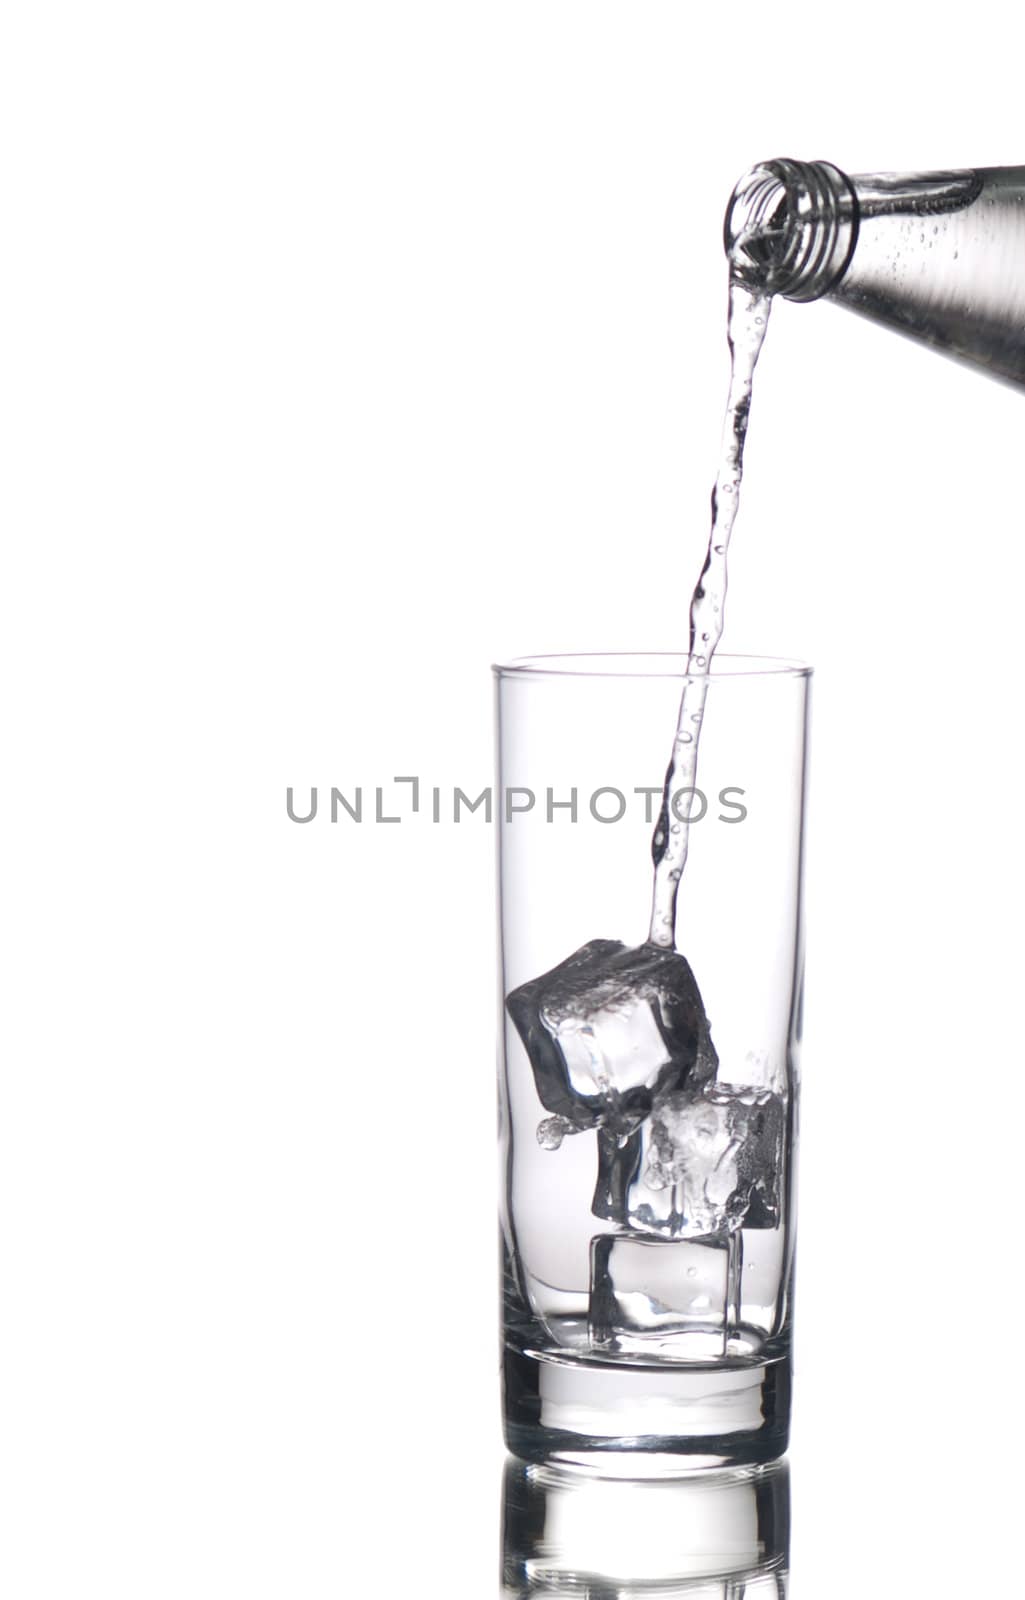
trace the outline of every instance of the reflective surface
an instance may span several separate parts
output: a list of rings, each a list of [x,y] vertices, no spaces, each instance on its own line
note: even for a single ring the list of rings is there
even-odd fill
[[[444,1594],[446,1600],[541,1600],[769,1600],[967,1600],[968,1596],[1018,1594],[1020,1472],[992,1467],[965,1450],[945,1451],[941,1429],[906,1432],[915,1404],[890,1416],[895,1431],[886,1438],[868,1408],[850,1413],[850,1449],[827,1418],[798,1417],[791,1454],[781,1463],[663,1480],[613,1479],[521,1462],[487,1446],[494,1438],[497,1404],[479,1410],[464,1430],[441,1436],[436,1451],[411,1454],[400,1464],[371,1445],[376,1468],[347,1473],[351,1485],[337,1503],[336,1538],[348,1574],[344,1587],[313,1587],[316,1596]],[[324,1513],[312,1508],[311,1538]]]
[[[644,1596],[676,1597],[685,1600],[776,1600],[785,1595],[789,1548],[789,1469],[785,1462],[763,1467],[703,1473],[661,1480],[612,1477],[509,1460],[503,1479],[501,1600],[526,1600],[530,1596],[586,1596],[591,1600],[641,1600]]]

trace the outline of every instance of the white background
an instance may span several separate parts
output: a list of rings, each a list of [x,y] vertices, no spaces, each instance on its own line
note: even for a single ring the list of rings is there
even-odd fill
[[[10,1597],[491,1594],[495,1578],[500,1456],[495,1352],[493,839],[484,824],[288,822],[284,790],[386,785],[396,773],[476,792],[491,776],[491,659],[539,650],[679,648],[703,542],[726,375],[721,215],[734,180],[760,157],[828,158],[851,171],[1024,162],[1020,23],[1013,8],[761,7],[650,3],[54,4],[10,5],[2,29],[3,756],[5,977],[0,1262],[0,1574]],[[1007,1567],[1021,1405],[1022,853],[1019,727],[1022,398],[828,306],[778,306],[761,365],[732,569],[726,648],[802,656],[816,663],[797,1408],[794,1455],[796,1594],[982,1593]]]

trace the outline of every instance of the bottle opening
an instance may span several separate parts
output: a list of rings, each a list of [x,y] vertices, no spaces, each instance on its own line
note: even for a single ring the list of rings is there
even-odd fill
[[[724,244],[734,277],[752,289],[801,301],[815,299],[829,292],[844,276],[854,251],[861,221],[891,215],[930,216],[960,210],[972,204],[981,192],[982,174],[973,169],[918,173],[867,174],[852,180],[829,162],[806,163],[785,159],[758,164],[740,179],[731,197],[724,221]]]
[[[724,222],[724,245],[734,276],[749,287],[796,300],[812,300],[828,292],[842,276],[853,253],[858,231],[858,202],[849,179],[830,163],[804,163],[779,159],[755,166],[741,179],[733,191]]]
[[[779,276],[787,255],[788,218],[786,185],[769,167],[761,166],[753,169],[740,180],[734,189],[724,223],[724,246],[736,275],[761,287],[768,287]]]

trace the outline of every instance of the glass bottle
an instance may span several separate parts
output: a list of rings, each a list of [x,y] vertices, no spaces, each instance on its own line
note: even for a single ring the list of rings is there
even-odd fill
[[[724,241],[734,275],[749,286],[798,301],[826,298],[1016,386],[1025,387],[1025,167],[849,176],[830,163],[773,160],[752,168],[736,186],[725,216]]]

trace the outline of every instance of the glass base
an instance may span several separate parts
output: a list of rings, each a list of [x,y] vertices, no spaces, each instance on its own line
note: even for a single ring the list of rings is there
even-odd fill
[[[510,1452],[527,1461],[558,1463],[636,1477],[671,1475],[693,1470],[762,1463],[779,1459],[788,1447],[792,1366],[788,1355],[748,1362],[681,1365],[576,1358],[507,1346],[503,1357],[505,1439]]]

